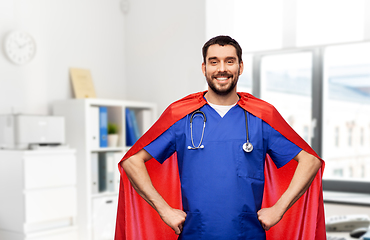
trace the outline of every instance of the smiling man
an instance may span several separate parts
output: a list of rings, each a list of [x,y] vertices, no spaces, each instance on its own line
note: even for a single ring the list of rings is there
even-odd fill
[[[225,96],[231,93],[236,87],[238,80],[239,75],[241,75],[243,71],[243,63],[237,55],[235,46],[230,45],[210,45],[205,56],[207,59],[203,61],[202,68],[203,74],[205,75],[209,88],[214,92],[219,95]]]
[[[301,197],[315,179],[315,187],[310,197],[314,196],[316,207],[312,218],[315,223],[305,230],[310,231],[309,236],[302,237],[302,233],[291,230],[282,238],[287,239],[325,239],[322,211],[316,210],[321,208],[321,185],[322,162],[311,148],[291,129],[272,106],[246,93],[238,93],[236,88],[239,77],[243,72],[242,50],[235,40],[227,36],[219,36],[209,40],[203,47],[203,57],[202,70],[208,84],[208,91],[193,94],[170,105],[157,122],[133,147],[120,162],[119,167],[124,170],[130,182],[139,195],[154,208],[164,222],[183,240],[204,239],[208,240],[247,239],[266,239],[266,232],[280,221],[289,208]],[[153,158],[162,164],[172,157],[176,153],[181,186],[182,209],[172,208],[156,190],[147,171],[145,163]],[[266,175],[266,163],[270,158],[278,169],[293,161],[297,165],[287,187],[271,206],[262,209],[265,181],[274,177]],[[117,221],[116,239],[128,239],[123,226],[124,222],[120,206]],[[246,149],[242,146],[250,141],[254,148]],[[154,236],[150,239],[161,239],[162,236]],[[120,195],[120,205],[124,202]],[[280,235],[272,239],[282,239]]]

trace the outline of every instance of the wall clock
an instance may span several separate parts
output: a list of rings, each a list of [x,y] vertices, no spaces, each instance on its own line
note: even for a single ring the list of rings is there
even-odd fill
[[[34,57],[36,53],[36,43],[32,36],[29,34],[25,32],[21,31],[12,31],[7,35],[5,39],[4,46],[5,53],[9,59],[11,61],[16,64],[21,65],[25,64],[32,60]]]

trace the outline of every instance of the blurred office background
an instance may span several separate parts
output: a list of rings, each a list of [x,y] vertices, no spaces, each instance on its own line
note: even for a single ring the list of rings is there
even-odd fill
[[[275,105],[288,122],[326,161],[325,179],[369,181],[370,174],[370,0],[191,0],[185,1],[163,0],[89,0],[27,0],[0,0],[0,36],[2,43],[9,31],[22,30],[32,35],[36,42],[37,52],[33,60],[25,65],[12,64],[7,58],[3,49],[0,58],[0,114],[20,113],[27,114],[51,114],[51,104],[55,101],[74,98],[69,73],[71,67],[90,69],[98,98],[152,102],[158,106],[159,115],[168,104],[190,93],[205,90],[205,81],[201,71],[201,48],[206,40],[216,35],[225,34],[233,37],[242,45],[245,70],[239,81],[238,90],[250,92]]]
[[[98,98],[138,100],[158,103],[159,113],[171,102],[191,92],[203,90],[205,82],[200,69],[202,44],[211,37],[220,34],[228,34],[238,40],[243,49],[246,70],[240,79],[239,91],[248,91],[274,104],[290,123],[327,161],[326,177],[370,178],[370,116],[369,112],[370,90],[369,68],[370,32],[370,3],[366,0],[315,1],[299,0],[263,0],[259,1],[239,0],[226,1],[218,0],[196,1],[144,1],[116,0],[108,2],[100,1],[38,1],[0,0],[0,33],[2,41],[10,30],[24,30],[32,35],[37,45],[36,57],[29,63],[21,66],[10,63],[2,50],[1,63],[0,113],[49,114],[51,101],[73,98],[68,69],[73,67],[90,69]]]

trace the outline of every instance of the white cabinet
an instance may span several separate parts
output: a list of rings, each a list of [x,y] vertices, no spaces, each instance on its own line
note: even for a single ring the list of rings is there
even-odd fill
[[[77,239],[76,217],[77,213],[76,174],[76,163],[75,150],[69,149],[61,150],[47,150],[43,151],[37,150],[30,151],[4,150],[0,150],[0,189],[1,193],[0,198],[0,239],[13,240],[44,240],[68,239],[63,237],[68,236],[69,239]]]
[[[114,235],[117,207],[119,178],[118,163],[130,146],[126,146],[126,108],[130,109],[134,114],[140,133],[143,133],[152,125],[156,118],[156,107],[153,103],[149,103],[130,101],[102,99],[71,99],[55,102],[52,107],[53,115],[64,116],[66,123],[66,141],[69,145],[77,150],[77,183],[78,215],[77,220],[79,232],[79,239],[84,240],[112,240]],[[118,146],[114,147],[100,147],[99,140],[99,108],[104,107],[107,109],[107,122],[118,124],[119,134]],[[102,184],[103,179],[106,179],[108,186]],[[103,176],[100,174],[105,171],[107,173]],[[106,165],[100,163],[105,160]],[[109,184],[113,181],[113,186]]]
[[[105,196],[94,198],[92,203],[93,207],[93,212],[92,210],[93,217],[92,226],[94,239],[113,239],[112,234],[115,230],[115,221],[112,221],[112,217],[116,217],[118,200],[115,194],[114,196]]]

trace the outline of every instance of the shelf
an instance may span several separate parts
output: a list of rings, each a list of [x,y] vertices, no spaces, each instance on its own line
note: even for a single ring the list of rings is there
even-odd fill
[[[68,100],[58,101],[53,103],[52,108],[54,115],[65,117],[66,131],[66,142],[76,150],[77,160],[77,179],[78,219],[79,239],[89,240],[96,239],[101,239],[102,229],[110,229],[112,236],[108,239],[114,239],[114,228],[116,217],[120,174],[118,170],[118,162],[131,147],[126,145],[126,109],[130,109],[135,115],[139,134],[143,134],[153,124],[157,117],[156,106],[152,103],[119,100],[103,99],[70,99]],[[106,107],[106,113],[107,118],[103,118],[103,122],[113,123],[117,124],[119,138],[117,147],[102,147],[100,140],[101,135],[100,131],[102,115],[105,111],[100,107]],[[101,190],[109,189],[110,191],[98,192],[101,186]]]

